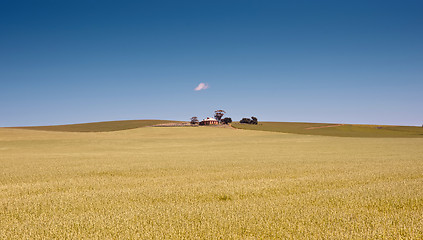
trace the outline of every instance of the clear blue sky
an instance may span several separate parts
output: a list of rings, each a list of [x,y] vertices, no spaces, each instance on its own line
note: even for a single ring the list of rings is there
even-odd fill
[[[127,119],[164,119],[187,120],[192,116],[203,118],[213,115],[215,109],[225,109],[234,120],[255,115],[259,120],[419,125],[423,122],[423,1],[356,0],[352,1],[301,0],[283,1],[214,0],[174,1],[77,1],[37,1],[1,0],[0,8],[0,126],[44,125]],[[208,84],[209,89],[193,91],[201,83]]]

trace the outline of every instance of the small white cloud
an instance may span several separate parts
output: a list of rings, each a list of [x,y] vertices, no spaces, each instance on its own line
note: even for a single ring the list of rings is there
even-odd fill
[[[204,90],[209,88],[209,85],[206,83],[201,83],[193,90],[197,91]]]

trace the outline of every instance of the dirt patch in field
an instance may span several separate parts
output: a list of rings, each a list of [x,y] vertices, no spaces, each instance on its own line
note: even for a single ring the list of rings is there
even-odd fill
[[[189,123],[165,123],[163,124],[158,124],[150,126],[152,127],[188,127],[199,126],[197,125],[193,125]]]
[[[345,124],[339,124],[335,125],[329,125],[317,127],[314,127],[304,128],[308,130],[315,129],[325,128],[336,127],[342,126]]]
[[[190,122],[185,122],[183,123],[168,123],[152,125],[151,127],[209,127],[220,128],[224,128],[237,129],[229,125],[220,124],[218,125],[205,125],[201,126],[197,124],[194,125],[189,123]]]

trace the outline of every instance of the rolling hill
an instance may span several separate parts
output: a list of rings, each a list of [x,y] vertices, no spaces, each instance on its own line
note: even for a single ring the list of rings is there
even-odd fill
[[[21,129],[38,130],[50,131],[73,132],[104,132],[124,130],[137,128],[151,126],[159,124],[170,123],[174,123],[179,121],[163,120],[124,120],[120,121],[113,121],[97,122],[76,124],[62,125],[42,126],[16,127]]]
[[[253,130],[288,133],[298,134],[326,136],[347,137],[361,137],[384,138],[423,138],[423,127],[407,126],[374,125],[340,124],[316,123],[288,122],[261,122],[257,125],[242,124],[236,122],[231,125],[237,129]],[[87,123],[63,125],[41,126],[15,127],[21,129],[68,132],[105,132],[125,130],[162,124],[173,123],[181,123],[181,121],[163,120],[124,120],[122,121],[111,121]]]
[[[372,125],[341,124],[313,123],[285,122],[261,122],[257,125],[251,125],[247,124],[233,123],[232,126],[239,129],[255,130],[277,132],[300,134],[328,136],[347,137],[382,137],[390,138],[395,137],[404,138],[419,138],[423,137],[423,127],[407,126]]]
[[[233,129],[220,127],[144,127],[124,131],[104,132],[74,132],[40,131],[0,127],[0,239],[423,239],[423,138],[343,138]],[[85,125],[85,130],[99,130],[103,123]],[[116,130],[119,122],[109,123],[107,130]],[[313,130],[334,129],[338,127],[308,129]]]

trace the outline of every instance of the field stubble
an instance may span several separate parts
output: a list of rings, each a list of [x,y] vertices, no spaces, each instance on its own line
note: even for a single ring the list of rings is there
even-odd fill
[[[0,238],[10,239],[81,238],[107,239],[130,238],[158,239],[189,238],[224,239],[273,238],[378,239],[423,238],[423,139],[409,138],[344,138],[300,135],[218,128],[199,127],[195,128],[143,128],[114,132],[86,133],[52,132],[16,129],[0,129]]]

